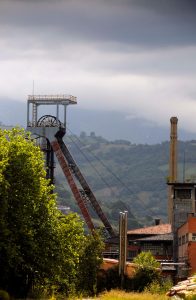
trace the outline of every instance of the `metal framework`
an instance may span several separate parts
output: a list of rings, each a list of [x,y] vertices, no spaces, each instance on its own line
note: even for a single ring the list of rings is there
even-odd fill
[[[41,117],[37,122],[37,127],[59,127],[64,128],[65,125],[62,123],[55,117],[51,115],[45,115]]]
[[[77,99],[75,96],[63,94],[58,94],[60,95],[28,95],[27,112],[27,126],[30,127],[37,127],[38,115],[38,107],[41,105],[55,105],[56,107],[56,119],[59,120],[59,111],[60,105],[64,107],[64,119],[63,123],[66,128],[66,109],[68,105],[73,104],[77,104]]]
[[[63,171],[72,190],[74,196],[80,208],[81,208],[81,203],[83,203],[82,207],[87,207],[87,203],[91,204],[93,209],[103,224],[110,236],[115,236],[115,233],[113,229],[106,216],[102,210],[94,194],[91,189],[72,156],[70,152],[66,146],[63,141],[62,136],[61,129],[56,135],[56,140],[51,143],[53,149],[57,157]],[[90,213],[88,218],[85,212],[83,214],[83,209],[80,209],[86,221],[87,225],[92,223]],[[65,173],[66,165],[68,166],[71,173],[68,176],[68,173]],[[74,187],[77,187],[78,182],[80,187],[79,186],[78,190],[80,194],[80,198],[78,198],[78,193]],[[89,229],[93,230],[94,226],[90,225]]]
[[[116,235],[107,218],[101,208],[96,198],[68,149],[62,140],[66,132],[66,109],[69,104],[76,104],[77,102],[76,97],[69,95],[28,95],[27,118],[27,129],[34,134],[43,138],[48,142],[44,150],[46,154],[47,176],[51,176],[51,182],[54,182],[54,153],[57,158],[75,199],[80,209],[88,228],[92,231],[95,229],[90,213],[88,205],[90,203],[93,209],[103,224],[110,237],[112,237]],[[43,116],[38,119],[38,105],[56,105],[56,116],[48,115]],[[59,107],[61,104],[64,108],[64,122],[62,123],[59,119]],[[30,111],[32,117],[30,120]]]
[[[54,104],[54,101],[60,101],[60,102],[64,101],[68,101],[69,103],[76,104],[77,102],[77,97],[70,95],[62,94],[59,94],[55,95],[28,95],[28,101],[35,102],[41,102],[43,104]]]

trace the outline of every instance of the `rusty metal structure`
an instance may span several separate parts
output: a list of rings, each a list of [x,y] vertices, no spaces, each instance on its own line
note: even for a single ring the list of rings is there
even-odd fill
[[[94,194],[80,170],[69,150],[62,139],[66,133],[66,113],[68,105],[72,104],[77,104],[77,98],[71,95],[29,95],[27,103],[27,130],[38,136],[42,139],[42,145],[46,145],[42,148],[46,154],[46,161],[47,177],[51,179],[51,182],[54,182],[54,169],[55,165],[54,160],[54,155],[55,155],[62,169],[64,175],[69,185],[75,199],[78,205],[89,230],[93,231],[95,227],[93,223],[88,205],[89,203],[103,224],[109,236],[113,237],[116,235],[111,225],[98,202]],[[51,105],[56,107],[56,115],[46,115],[39,117],[39,107],[42,105]],[[61,122],[60,120],[62,113],[62,107],[63,109],[63,119]]]

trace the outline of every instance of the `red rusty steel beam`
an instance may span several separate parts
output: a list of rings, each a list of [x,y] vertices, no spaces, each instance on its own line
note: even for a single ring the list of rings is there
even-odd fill
[[[95,228],[88,210],[86,206],[85,205],[84,201],[74,180],[72,174],[66,161],[63,153],[57,141],[53,141],[52,140],[51,145],[55,153],[61,167],[64,174],[67,179],[69,185],[71,189],[75,199],[81,211],[87,225],[89,229],[93,232],[93,231]]]
[[[111,237],[116,235],[112,227],[102,209],[90,187],[85,179],[76,163],[68,149],[62,139],[57,137],[58,142],[61,149],[73,172],[73,174],[79,182],[81,185],[85,194],[88,198],[91,203],[94,210],[97,214],[100,219],[104,225],[106,229]]]

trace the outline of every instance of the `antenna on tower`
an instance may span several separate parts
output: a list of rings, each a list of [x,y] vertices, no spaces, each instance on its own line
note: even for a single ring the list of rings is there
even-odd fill
[[[33,79],[33,85],[32,94],[34,97],[34,81]]]

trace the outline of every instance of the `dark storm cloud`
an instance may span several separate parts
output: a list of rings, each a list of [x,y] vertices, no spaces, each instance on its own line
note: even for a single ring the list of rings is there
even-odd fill
[[[186,14],[191,15],[196,15],[196,1],[194,0],[158,0],[160,1],[154,0],[131,0],[131,2],[131,3],[135,6],[144,8],[148,10],[152,10],[162,15],[171,15],[174,17],[182,17],[186,15]],[[127,0],[126,3],[129,5],[130,1]]]
[[[129,115],[139,116],[159,124],[165,124],[169,118],[171,114],[177,115],[186,122],[186,128],[196,128],[195,114],[196,106],[196,91],[195,87],[196,73],[196,62],[195,58],[196,48],[196,1],[181,0],[57,0],[0,0],[0,59],[1,67],[0,96],[16,98],[24,100],[31,89],[32,81],[36,81],[36,89],[41,93],[57,93],[64,90],[79,96],[81,105],[85,108],[111,110],[122,111]]]
[[[167,0],[163,1],[150,0],[146,1],[142,0],[116,1],[103,0],[97,1],[82,0],[74,1],[65,0],[53,1],[48,0],[36,1],[23,1],[19,0],[1,2],[0,6],[1,10],[0,15],[0,24],[14,27],[29,30],[29,34],[41,36],[44,40],[49,39],[53,47],[52,43],[57,41],[61,44],[66,40],[70,42],[75,41],[97,43],[117,43],[139,47],[163,47],[183,45],[192,45],[196,44],[196,36],[195,32],[196,24],[196,1]],[[45,39],[40,33],[47,31],[51,32],[51,41],[46,33]]]

